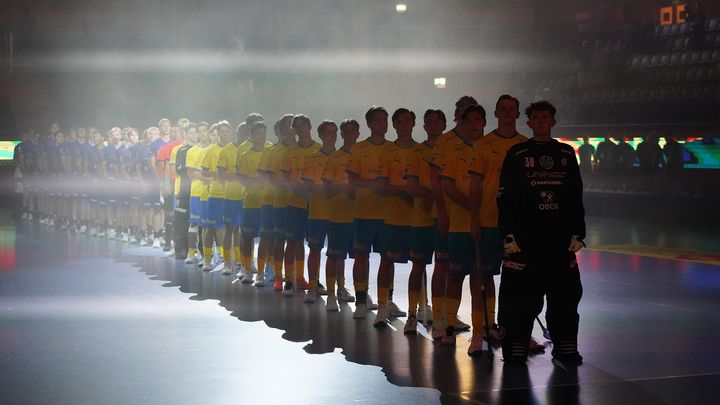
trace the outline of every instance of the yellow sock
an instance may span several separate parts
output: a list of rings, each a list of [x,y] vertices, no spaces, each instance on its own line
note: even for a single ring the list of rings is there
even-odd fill
[[[378,307],[381,308],[386,308],[388,304],[389,288],[387,287],[378,287]]]
[[[446,297],[445,302],[447,308],[445,313],[447,322],[447,326],[455,327],[457,324],[457,313],[459,309],[460,305],[460,300],[458,299]]]
[[[438,320],[442,319],[443,315],[443,308],[445,304],[445,297],[437,297],[433,296],[432,299],[432,306],[433,320]]]
[[[283,260],[281,259],[279,260],[273,260],[274,270],[275,268],[276,280],[282,281],[283,277],[282,271],[283,267]]]
[[[415,316],[417,313],[417,308],[420,295],[419,291],[409,291],[408,294],[409,302],[408,300],[409,306],[408,312],[409,316]]]
[[[190,248],[189,247],[187,256],[190,257],[194,256],[196,253],[196,249],[194,248]]]
[[[367,282],[361,281],[359,281],[354,283],[354,287],[356,292],[359,291],[367,292],[368,288],[368,286]]]
[[[335,291],[335,287],[336,279],[333,277],[328,277],[326,281],[327,285],[326,287],[329,296],[334,296],[336,292]]]
[[[233,246],[233,253],[235,261],[235,262],[239,262],[245,265],[243,259],[241,251],[239,247],[235,246],[234,248]]]
[[[212,256],[213,251],[212,247],[203,247],[203,252],[204,260],[208,262],[210,262],[210,260]]]
[[[227,250],[227,251],[219,249],[219,254],[221,254],[224,262],[228,264],[230,264],[232,259],[231,254],[232,250],[230,249]]]
[[[304,274],[305,262],[303,258],[302,260],[296,258],[295,261],[295,265],[296,277],[298,280],[306,278],[304,276]]]
[[[484,309],[477,310],[473,308],[471,314],[472,327],[473,333],[476,333],[482,331],[484,326]]]
[[[223,258],[224,259],[225,259],[225,255],[224,248],[222,247],[218,247],[218,252],[219,256]]]
[[[260,257],[258,256],[257,260],[258,268],[257,270],[259,274],[264,274],[264,271],[266,263],[266,258]]]

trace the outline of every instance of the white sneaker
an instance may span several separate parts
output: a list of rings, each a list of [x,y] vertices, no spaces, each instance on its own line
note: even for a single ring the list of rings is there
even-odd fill
[[[348,290],[344,287],[340,288],[338,288],[337,295],[337,300],[341,301],[342,302],[355,302],[355,297],[350,294]]]
[[[406,317],[407,313],[399,309],[399,308],[393,301],[389,301],[388,304],[388,308],[389,316],[394,317]]]
[[[305,298],[303,302],[309,304],[315,303],[317,299],[317,294],[318,296],[317,290],[308,290],[308,291]]]
[[[213,267],[209,261],[206,261],[200,264],[203,270],[204,271],[208,272],[214,269],[213,268]]]
[[[384,308],[379,308],[374,321],[373,324],[374,327],[382,327],[387,326],[388,317],[389,311],[388,307],[382,307]]]
[[[124,232],[121,236],[121,241],[124,243],[128,243],[130,242],[130,238],[129,234]]]
[[[319,296],[327,296],[328,294],[327,289],[320,283],[318,283],[318,288],[317,286]]]
[[[367,304],[357,304],[353,316],[354,319],[365,319],[367,315],[368,309]]]
[[[197,262],[195,255],[188,255],[184,262],[186,264],[193,264]]]
[[[165,251],[165,256],[170,258],[174,256],[175,254],[174,250],[172,249],[170,250],[166,252]]]
[[[284,289],[283,287],[282,295],[286,297],[290,297],[294,296],[294,284],[295,283],[287,281],[289,282],[285,282]]]
[[[417,332],[417,318],[415,317],[409,317],[407,321],[404,328],[404,334],[416,334]]]
[[[370,296],[368,292],[366,301],[367,303],[367,310],[376,310],[378,309],[378,305],[373,301],[371,296]]]
[[[331,312],[335,312],[339,311],[338,301],[337,297],[333,296],[328,296],[326,306],[326,311]]]
[[[432,324],[433,320],[432,308],[429,304],[425,307],[420,307],[417,313],[417,318],[420,323],[424,325]]]
[[[24,211],[21,217],[21,220],[27,220],[28,216],[29,215],[25,212]]]
[[[254,287],[264,287],[265,277],[264,278],[264,273],[258,273],[255,280]]]
[[[99,230],[96,235],[96,237],[100,238],[104,238],[106,235],[105,231],[103,230]]]
[[[229,275],[233,274],[233,271],[231,267],[229,266],[223,266],[223,268],[221,274],[224,275]]]
[[[251,272],[246,272],[248,271],[244,272],[242,280],[242,284],[249,284],[253,283],[253,276]]]
[[[458,331],[467,331],[471,329],[471,326],[463,322],[458,315],[457,319],[457,323],[455,327],[455,330]]]
[[[156,238],[158,239],[161,246],[165,246],[166,244],[166,242],[165,238],[161,236],[162,237]]]
[[[140,246],[149,246],[151,243],[149,239],[150,238],[144,237],[140,239]]]
[[[159,238],[153,238],[152,247],[155,248],[161,248],[161,242]]]
[[[482,354],[483,346],[483,339],[481,335],[473,335],[469,340],[470,344],[468,348],[468,355],[472,356],[476,355],[480,355]]]
[[[87,232],[87,227],[86,225],[82,225],[80,228],[80,233],[83,234]]]
[[[134,235],[130,235],[129,238],[128,243],[131,244],[136,244],[138,241],[137,237]]]
[[[114,240],[116,236],[116,232],[114,229],[110,228],[107,232],[106,235],[108,239]]]

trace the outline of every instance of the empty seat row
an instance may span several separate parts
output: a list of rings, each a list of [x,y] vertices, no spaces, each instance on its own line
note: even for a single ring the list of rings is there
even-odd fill
[[[715,49],[711,50],[707,50],[689,51],[664,53],[660,54],[644,55],[635,55],[629,58],[627,64],[628,68],[632,70],[637,69],[644,69],[669,66],[672,67],[676,66],[710,64],[716,63],[720,61],[720,49]]]
[[[687,34],[690,28],[688,23],[681,23],[679,24],[673,24],[658,26],[655,27],[655,33],[656,37],[669,37],[683,35]],[[706,20],[704,30],[708,32],[716,31],[720,31],[720,17],[715,17]]]
[[[714,81],[720,79],[719,71],[720,67],[717,65],[701,65],[695,66],[693,65],[681,67],[669,67],[650,70],[641,70],[631,71],[627,78],[634,82],[647,83],[667,83],[684,82],[707,81]]]
[[[616,89],[609,89],[589,91],[582,94],[576,101],[580,104],[623,104],[655,102],[703,103],[720,101],[720,85],[695,85],[682,85],[639,87]]]

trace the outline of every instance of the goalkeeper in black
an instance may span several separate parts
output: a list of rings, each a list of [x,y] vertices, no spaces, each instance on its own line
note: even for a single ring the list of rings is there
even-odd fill
[[[546,322],[553,342],[553,363],[564,366],[582,364],[582,358],[577,351],[577,340],[579,317],[577,309],[583,292],[575,253],[584,247],[585,227],[581,177],[573,148],[552,138],[551,131],[555,123],[556,109],[546,101],[532,103],[525,111],[528,118],[528,126],[533,132],[532,138],[509,149],[502,167],[497,200],[499,212],[499,227],[504,237],[504,258],[499,295],[498,322],[507,332],[502,344],[504,361],[512,363],[525,363],[528,353],[528,348],[534,321],[543,308],[543,298],[547,298]]]

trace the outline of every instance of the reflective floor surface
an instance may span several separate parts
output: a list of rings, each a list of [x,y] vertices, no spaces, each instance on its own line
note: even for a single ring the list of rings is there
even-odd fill
[[[578,254],[585,292],[581,304],[580,349],[586,363],[572,371],[552,366],[549,352],[532,357],[525,367],[504,367],[499,349],[492,357],[470,358],[466,353],[470,333],[460,334],[456,348],[435,345],[422,325],[417,336],[403,335],[404,318],[393,320],[390,327],[378,330],[372,326],[373,315],[364,320],[352,320],[354,304],[344,305],[338,313],[326,313],[323,301],[304,305],[302,293],[288,299],[268,288],[259,289],[233,281],[234,277],[201,270],[165,256],[158,248],[125,246],[121,243],[39,227],[19,229],[9,225],[0,228],[0,396],[3,404],[195,403],[204,404],[317,404],[322,403],[417,404],[527,404],[703,404],[716,403],[720,390],[720,241],[716,231],[589,218],[588,249]],[[400,264],[396,271],[395,302],[405,310],[408,267]],[[464,320],[470,320],[468,291],[459,313]],[[376,272],[378,257],[374,257],[371,266]],[[543,340],[538,326],[533,335]],[[647,254],[654,246],[661,254]]]

